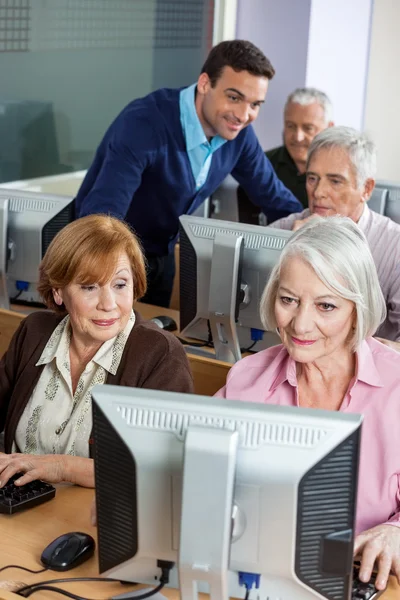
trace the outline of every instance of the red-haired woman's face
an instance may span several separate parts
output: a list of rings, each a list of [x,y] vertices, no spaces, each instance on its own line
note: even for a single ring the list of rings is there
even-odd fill
[[[83,284],[76,282],[72,282],[63,289],[53,290],[54,301],[59,305],[63,303],[70,317],[72,335],[82,343],[91,346],[96,345],[100,346],[120,333],[125,327],[131,315],[134,297],[132,268],[127,253],[122,253],[118,259],[112,277],[105,283],[101,285],[94,281],[90,284]]]

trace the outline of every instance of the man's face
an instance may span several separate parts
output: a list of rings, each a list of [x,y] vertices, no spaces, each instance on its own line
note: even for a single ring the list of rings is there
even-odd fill
[[[306,177],[306,186],[311,214],[317,214],[324,216],[340,215],[350,217],[357,223],[363,211],[365,201],[369,198],[374,186],[374,180],[368,179],[360,189],[357,184],[355,171],[347,151],[342,148],[333,147],[329,148],[322,148],[314,153],[308,165]]]
[[[231,67],[224,67],[220,76],[213,88],[207,74],[201,73],[197,85],[196,110],[205,133],[208,138],[218,135],[227,140],[232,140],[236,138],[240,131],[256,119],[261,106],[265,99],[269,80],[265,77],[253,75],[246,71],[235,72]]]
[[[324,109],[319,103],[314,103],[307,105],[303,105],[296,103],[289,103],[284,114],[284,144],[295,163],[304,163],[304,168],[306,162],[308,149],[314,137],[321,131],[325,129],[333,123],[326,123]]]

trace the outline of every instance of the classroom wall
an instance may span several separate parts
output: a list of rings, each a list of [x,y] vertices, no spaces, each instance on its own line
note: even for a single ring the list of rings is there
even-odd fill
[[[263,148],[268,149],[281,144],[283,120],[282,109],[288,94],[296,87],[303,85],[306,77],[309,21],[312,0],[238,0],[236,37],[242,39],[248,39],[258,46],[270,60],[276,71],[275,76],[270,83],[266,101],[254,125],[255,130]]]
[[[363,127],[369,52],[372,9],[373,0],[336,0],[332,2],[325,0],[312,0],[310,18],[307,67],[305,85],[319,88],[326,92],[333,103],[335,123],[349,126],[359,129]]]
[[[376,0],[373,11],[371,44],[366,97],[365,127],[371,134],[377,144],[378,154],[378,178],[400,182],[400,165],[399,142],[400,136],[399,113],[400,83],[399,71],[400,57],[400,38],[399,34],[400,18],[400,2],[396,0]]]
[[[334,105],[336,123],[362,127],[364,117],[365,93],[368,64],[372,0],[338,0],[334,2],[323,0],[238,0],[237,37],[249,39],[259,46],[270,59],[276,70],[276,74],[270,85],[266,103],[255,125],[256,132],[263,147],[267,149],[281,144],[282,136],[283,108],[287,95],[298,86],[314,86],[328,93]]]

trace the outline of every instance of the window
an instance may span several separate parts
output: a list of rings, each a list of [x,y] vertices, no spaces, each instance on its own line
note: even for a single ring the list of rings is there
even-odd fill
[[[68,172],[87,168],[106,129],[124,106],[133,99],[147,94],[160,87],[177,87],[191,84],[197,79],[200,69],[211,46],[214,14],[214,0],[0,0],[0,75],[2,83],[0,98],[0,182]]]

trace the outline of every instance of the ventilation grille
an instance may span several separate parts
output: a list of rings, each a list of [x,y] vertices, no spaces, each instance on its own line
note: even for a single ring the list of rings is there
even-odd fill
[[[197,264],[196,255],[192,245],[189,240],[183,228],[180,226],[179,240],[180,240],[180,327],[181,331],[191,323],[195,319],[197,311],[197,299],[196,295],[197,285]]]
[[[57,203],[54,201],[45,200],[41,199],[18,197],[11,197],[10,200],[9,210],[13,212],[21,212],[28,211],[43,212],[47,213],[54,209]]]
[[[389,201],[396,203],[400,203],[400,187],[396,187],[398,188],[391,188],[388,190],[389,194]]]
[[[144,429],[151,429],[173,433],[182,440],[189,425],[197,425],[240,432],[240,446],[251,449],[270,444],[282,446],[293,446],[301,448],[311,448],[317,446],[328,434],[328,430],[310,426],[306,427],[293,424],[270,423],[266,424],[225,418],[217,416],[213,417],[208,415],[184,413],[158,410],[140,409],[134,409],[128,405],[119,404],[117,409],[128,426]]]
[[[95,403],[93,403],[93,422],[95,479],[98,531],[99,559],[99,569],[101,573],[131,558],[137,553],[138,543],[137,516],[136,483],[136,466],[133,458],[126,446]]]
[[[304,476],[299,487],[295,571],[300,580],[329,600],[342,600],[350,598],[351,575],[336,576],[324,574],[321,570],[322,551],[324,538],[329,534],[349,529],[353,529],[355,516],[359,445],[359,429],[333,451]],[[352,564],[347,571],[352,574]]]
[[[48,222],[44,225],[42,232],[42,255],[43,257],[48,248],[51,242],[56,235],[61,229],[74,220],[74,202],[72,201]]]
[[[268,230],[262,234],[258,234],[234,231],[220,227],[197,224],[190,224],[191,230],[194,236],[206,239],[215,239],[216,234],[232,235],[236,237],[243,236],[245,249],[254,250],[258,250],[262,248],[270,249],[274,249],[279,251],[283,249],[286,244],[287,239],[266,234]]]

